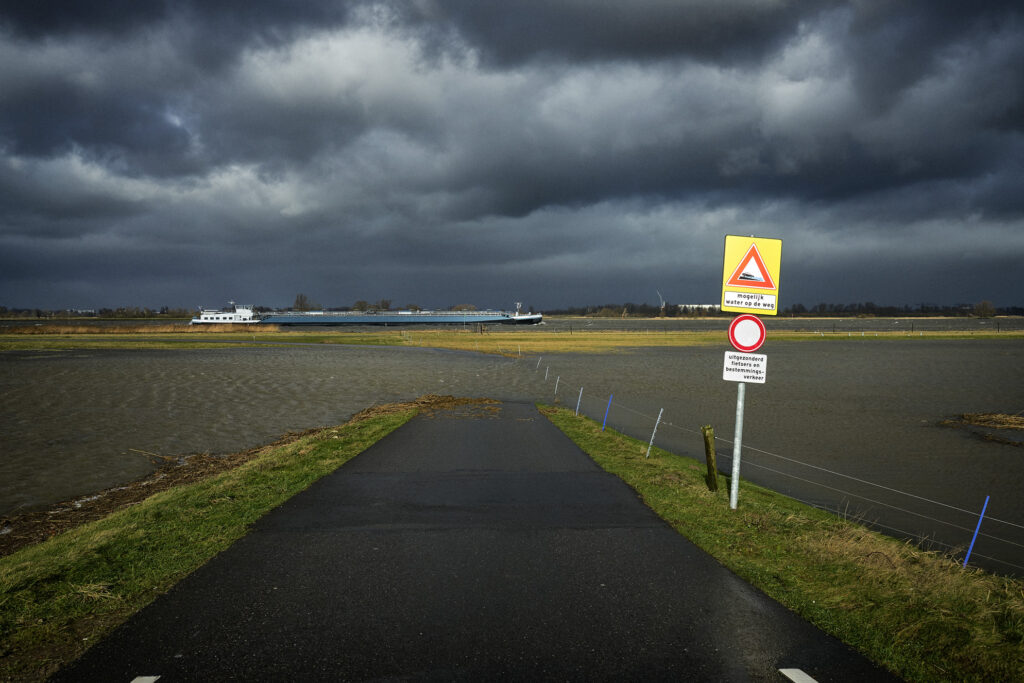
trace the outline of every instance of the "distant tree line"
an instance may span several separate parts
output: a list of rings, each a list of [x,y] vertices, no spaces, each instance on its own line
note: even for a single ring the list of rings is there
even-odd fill
[[[783,311],[783,315],[795,317],[949,317],[992,317],[996,315],[1024,315],[1024,306],[995,307],[992,302],[986,300],[973,304],[962,303],[951,305],[925,303],[904,306],[878,305],[872,302],[844,304],[819,303],[809,309],[802,304],[794,304]]]
[[[57,310],[33,308],[9,308],[5,306],[0,306],[0,318],[17,319],[45,319],[78,318],[129,319],[162,318],[174,319],[179,318],[191,319],[196,311],[186,308],[174,308],[163,306],[157,309],[130,306],[126,307],[90,309],[63,309]]]
[[[798,303],[784,308],[780,315],[789,317],[990,317],[997,315],[1024,315],[1024,306],[995,307],[989,300],[973,304],[963,304],[945,305],[926,303],[899,306],[883,305],[867,302],[843,304],[831,303],[820,303],[810,307]],[[628,302],[586,306],[577,306],[545,311],[548,315],[565,315],[591,317],[700,317],[715,316],[732,317],[735,313],[721,312],[715,305],[686,305],[667,303],[663,306],[645,303],[639,304]]]
[[[386,298],[382,298],[374,302],[369,302],[365,300],[358,300],[351,306],[327,307],[327,311],[343,311],[380,312],[393,310],[393,300]],[[300,293],[296,297],[293,306],[293,310],[309,310],[320,309],[321,305],[313,303],[305,294]],[[448,310],[457,311],[473,311],[478,309],[472,304],[457,304],[448,307]],[[424,309],[420,305],[412,303],[399,307],[403,310],[420,311]],[[263,307],[257,307],[257,310],[270,310]]]
[[[546,310],[545,313],[552,315],[564,315],[607,318],[638,317],[691,317],[718,314],[718,310],[696,306],[688,306],[666,303],[664,307],[645,303],[609,303],[598,305],[570,307],[558,310]]]

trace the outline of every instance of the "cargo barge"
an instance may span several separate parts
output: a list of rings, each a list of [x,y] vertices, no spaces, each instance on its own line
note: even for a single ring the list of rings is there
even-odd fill
[[[539,313],[522,313],[520,303],[515,313],[503,311],[439,311],[417,310],[377,311],[293,311],[257,313],[252,306],[237,305],[230,301],[230,308],[225,310],[203,309],[189,324],[234,324],[245,325],[268,324],[287,326],[324,326],[369,325],[393,326],[402,325],[450,325],[483,324],[520,325],[541,323],[544,317]]]

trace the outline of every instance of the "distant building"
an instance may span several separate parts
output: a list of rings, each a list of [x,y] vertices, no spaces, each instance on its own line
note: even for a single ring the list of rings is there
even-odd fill
[[[695,312],[695,311],[712,312],[716,312],[720,310],[720,304],[679,304],[678,309],[680,313]]]

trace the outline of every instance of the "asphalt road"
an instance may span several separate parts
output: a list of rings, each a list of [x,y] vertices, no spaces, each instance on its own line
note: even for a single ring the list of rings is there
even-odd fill
[[[892,677],[746,584],[678,534],[645,507],[632,490],[596,465],[530,405],[506,403],[491,411],[475,407],[415,419],[259,521],[251,533],[161,597],[55,677],[57,681],[125,681],[158,675],[160,683],[199,680],[631,680],[786,681],[779,669],[798,669],[818,681],[880,681]]]

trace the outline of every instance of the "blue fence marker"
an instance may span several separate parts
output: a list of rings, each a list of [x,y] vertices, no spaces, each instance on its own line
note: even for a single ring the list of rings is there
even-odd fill
[[[610,394],[608,403],[605,414],[604,419],[602,426],[602,431],[604,431],[607,420],[608,415],[610,408],[612,402],[613,394]]]
[[[981,514],[980,514],[978,523],[964,561],[962,566],[966,568],[969,559],[972,552],[978,534],[980,530],[980,527],[986,511],[989,500],[989,496],[986,496],[986,498]]]

